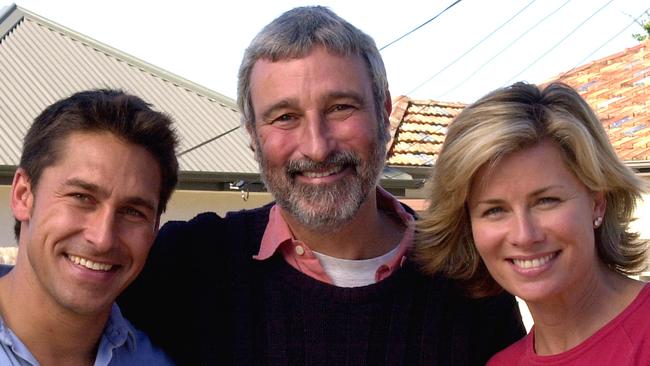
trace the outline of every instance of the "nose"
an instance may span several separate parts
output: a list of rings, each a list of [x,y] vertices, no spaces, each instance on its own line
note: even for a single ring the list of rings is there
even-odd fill
[[[520,246],[529,246],[544,240],[544,233],[536,218],[528,212],[524,212],[513,215],[510,231],[510,241],[513,245]]]
[[[115,216],[111,210],[107,209],[99,209],[89,213],[88,221],[84,233],[86,241],[92,244],[98,252],[103,253],[110,251],[115,244],[116,236],[116,227]]]
[[[324,161],[330,154],[333,147],[332,128],[324,116],[318,113],[312,113],[305,116],[305,123],[303,124],[302,141],[298,142],[300,146],[301,154],[310,159],[317,162]]]

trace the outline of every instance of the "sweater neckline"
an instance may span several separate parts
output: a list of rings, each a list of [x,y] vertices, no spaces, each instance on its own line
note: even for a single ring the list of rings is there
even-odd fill
[[[419,274],[412,263],[408,260],[404,261],[403,266],[395,271],[392,275],[385,279],[375,283],[366,286],[356,287],[340,287],[313,279],[309,276],[304,274],[290,265],[279,255],[275,255],[272,259],[266,262],[267,264],[274,267],[274,271],[265,272],[273,275],[267,279],[270,281],[275,281],[305,292],[309,296],[317,298],[321,298],[340,303],[357,303],[372,302],[379,298],[390,295],[394,296],[396,292],[405,292],[410,290],[416,286],[416,282],[421,280],[413,277],[421,277],[424,275]],[[435,278],[426,280],[437,283],[440,282]]]

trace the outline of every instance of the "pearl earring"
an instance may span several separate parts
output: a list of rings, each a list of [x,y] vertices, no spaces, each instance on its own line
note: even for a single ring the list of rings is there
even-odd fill
[[[603,220],[602,217],[597,217],[594,221],[593,223],[594,227],[594,228],[598,228],[602,223]]]

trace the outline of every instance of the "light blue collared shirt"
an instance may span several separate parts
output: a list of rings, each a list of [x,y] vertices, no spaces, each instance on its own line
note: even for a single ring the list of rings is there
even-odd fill
[[[172,361],[159,349],[152,345],[148,337],[142,332],[136,329],[123,317],[117,304],[113,304],[109,318],[100,340],[94,366],[150,365],[173,365]],[[38,362],[20,339],[5,325],[4,321],[0,316],[0,365],[23,366],[41,366]]]

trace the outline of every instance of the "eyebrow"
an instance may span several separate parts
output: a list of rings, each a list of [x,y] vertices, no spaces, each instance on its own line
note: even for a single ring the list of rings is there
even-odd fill
[[[341,99],[345,99],[345,98],[354,100],[357,104],[365,105],[366,103],[365,98],[357,92],[349,91],[333,91],[325,95],[320,99],[326,100]],[[269,107],[262,113],[261,118],[264,121],[270,119],[277,110],[286,108],[290,108],[298,104],[298,100],[294,98],[288,98],[279,101],[273,104]]]
[[[77,187],[87,191],[94,192],[98,193],[102,195],[107,196],[108,192],[104,190],[97,185],[84,180],[79,178],[68,178],[63,182],[62,186],[68,186]]]
[[[551,185],[549,186],[543,187],[532,192],[527,196],[532,197],[537,196],[546,192],[554,188],[562,188],[562,186],[558,185]],[[489,199],[477,201],[475,205],[482,204],[495,204],[499,203],[503,201],[502,199],[495,199],[489,198]]]
[[[89,182],[79,178],[70,178],[65,180],[63,184],[65,186],[71,186],[80,188],[87,191],[96,193],[103,196],[108,196],[109,193],[96,184]],[[133,197],[128,197],[126,201],[129,205],[140,206],[144,207],[153,211],[155,211],[154,203],[150,201],[137,196],[131,196]]]
[[[272,105],[263,112],[261,116],[261,121],[266,121],[273,117],[272,116],[277,110],[291,107],[293,105],[297,104],[297,100],[296,100],[292,98],[287,98],[289,99],[284,99],[277,102]]]
[[[327,99],[340,99],[344,98],[351,99],[360,104],[365,104],[365,99],[363,96],[356,92],[350,91],[335,91],[327,95]]]

